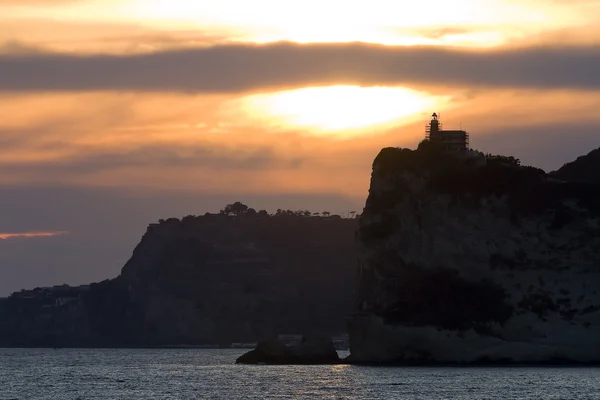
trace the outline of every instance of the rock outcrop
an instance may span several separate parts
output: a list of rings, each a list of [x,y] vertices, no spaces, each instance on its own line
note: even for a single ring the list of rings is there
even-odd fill
[[[413,362],[436,363],[518,362],[600,362],[600,186],[588,183],[560,181],[535,168],[519,166],[515,159],[492,157],[482,164],[480,158],[466,158],[444,153],[425,141],[416,151],[393,148],[383,149],[374,162],[369,196],[361,218],[358,236],[359,268],[355,313],[349,320],[351,361],[357,363]]]
[[[302,342],[298,345],[287,346],[283,343],[278,341],[269,341],[259,343],[255,349],[239,357],[235,362],[241,364],[261,364],[284,365],[308,365],[331,364],[337,364],[341,362],[338,354],[334,347],[333,343],[330,339],[315,337],[303,337]]]
[[[551,173],[550,175],[556,178],[563,180],[579,182],[584,182],[600,184],[600,148],[592,151],[586,155],[566,164],[558,170]]]
[[[70,296],[66,302],[63,295],[49,296],[46,290],[25,291],[0,301],[0,346],[45,346],[49,347],[94,346],[226,345],[235,342],[253,342],[283,334],[294,334],[308,331],[331,337],[345,330],[345,317],[352,309],[352,292],[356,261],[354,238],[358,220],[335,217],[319,217],[286,215],[272,216],[256,214],[239,216],[209,215],[168,220],[150,225],[118,278],[90,285],[88,290]]]

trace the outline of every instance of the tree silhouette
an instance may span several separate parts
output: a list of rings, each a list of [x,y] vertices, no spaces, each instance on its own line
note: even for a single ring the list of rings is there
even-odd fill
[[[224,209],[220,211],[221,214],[229,216],[238,216],[244,214],[248,211],[248,206],[240,202],[236,202],[231,204],[226,205]]]
[[[193,221],[196,217],[193,215],[188,215],[184,217],[183,217],[181,221],[181,222],[185,223],[189,223]]]
[[[493,163],[495,162],[499,164],[517,166],[521,166],[521,160],[511,156],[493,155],[488,153],[486,156],[488,163]]]

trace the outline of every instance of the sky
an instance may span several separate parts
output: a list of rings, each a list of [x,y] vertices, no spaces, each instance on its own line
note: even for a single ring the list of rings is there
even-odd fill
[[[551,171],[600,145],[600,29],[595,22],[600,10],[600,0],[422,0],[416,3],[394,0],[253,0],[190,1],[186,0],[0,0],[0,295],[37,286],[86,283],[116,276],[150,223],[162,218],[217,211],[229,202],[240,201],[258,209],[290,208],[339,213],[361,210],[367,195],[372,161],[383,146],[415,147],[424,135],[424,126],[432,112],[438,112],[446,129],[464,128],[471,134],[471,146],[482,151],[517,156],[524,163]]]

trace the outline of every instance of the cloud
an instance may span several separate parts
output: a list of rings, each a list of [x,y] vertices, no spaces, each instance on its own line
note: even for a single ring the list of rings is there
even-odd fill
[[[39,47],[34,46],[36,45],[27,44],[17,41],[11,40],[0,44],[0,54],[20,54],[24,55],[29,54],[43,53],[43,50]]]
[[[567,159],[553,160],[555,153],[567,148],[558,130],[553,140],[541,140],[531,133],[559,126],[566,141],[580,147],[565,153],[568,159],[590,151],[589,140],[576,134],[584,129],[591,132],[600,130],[600,118],[595,112],[600,104],[599,91],[448,90],[431,88],[431,95],[451,96],[452,101],[442,109],[426,110],[407,121],[400,121],[397,126],[367,127],[357,133],[324,132],[314,135],[309,128],[267,122],[246,116],[245,103],[235,96],[214,96],[158,93],[89,93],[7,94],[0,97],[0,107],[5,114],[0,124],[0,185],[31,184],[68,184],[86,187],[157,188],[177,187],[183,190],[210,193],[233,193],[241,189],[248,193],[299,192],[310,193],[327,191],[354,195],[366,193],[372,160],[381,148],[392,145],[414,147],[423,137],[424,123],[432,111],[441,111],[446,128],[463,127],[471,132],[473,145],[517,155],[525,162],[548,168],[557,168]],[[332,101],[331,106],[343,119],[345,104]]]
[[[50,237],[67,234],[69,232],[63,231],[57,231],[53,232],[36,232],[14,233],[0,232],[0,240],[16,239],[21,238],[31,238]]]
[[[0,34],[0,54],[11,55],[44,54],[59,53],[64,55],[69,54],[125,54],[129,55],[145,53],[177,48],[200,48],[229,42],[227,37],[203,29],[185,30],[172,30],[167,31],[133,23],[70,21],[24,18],[4,20],[0,18],[0,25],[4,26]]]
[[[68,4],[79,3],[84,2],[84,0],[0,0],[0,7],[5,6],[56,6]]]
[[[277,154],[274,149],[266,146],[253,148],[235,147],[230,147],[220,144],[203,143],[190,145],[169,143],[165,144],[156,143],[125,150],[117,148],[87,149],[67,144],[63,147],[71,154],[53,159],[26,161],[0,162],[0,171],[7,174],[27,172],[38,172],[42,174],[96,173],[108,170],[117,170],[125,168],[164,167],[207,167],[214,171],[225,170],[257,170],[276,167],[280,169],[297,168],[303,164],[306,160],[300,157],[285,158]]]
[[[160,91],[205,93],[236,92],[333,84],[385,85],[408,84],[437,84],[476,87],[486,87],[600,89],[600,47],[537,47],[522,49],[497,49],[482,51],[472,51],[426,47],[395,47],[361,44],[304,44],[278,43],[266,45],[225,45],[203,48],[164,51],[146,54],[77,56],[60,54],[0,55],[0,90],[9,91]]]

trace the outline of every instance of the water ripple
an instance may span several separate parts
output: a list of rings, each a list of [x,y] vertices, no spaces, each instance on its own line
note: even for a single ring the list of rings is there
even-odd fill
[[[365,399],[448,399],[531,400],[598,399],[600,391],[600,368],[399,368],[344,366],[246,366],[232,364],[242,352],[238,350],[152,350],[0,349],[0,400],[25,399],[39,400],[148,399],[320,399],[342,400]]]

